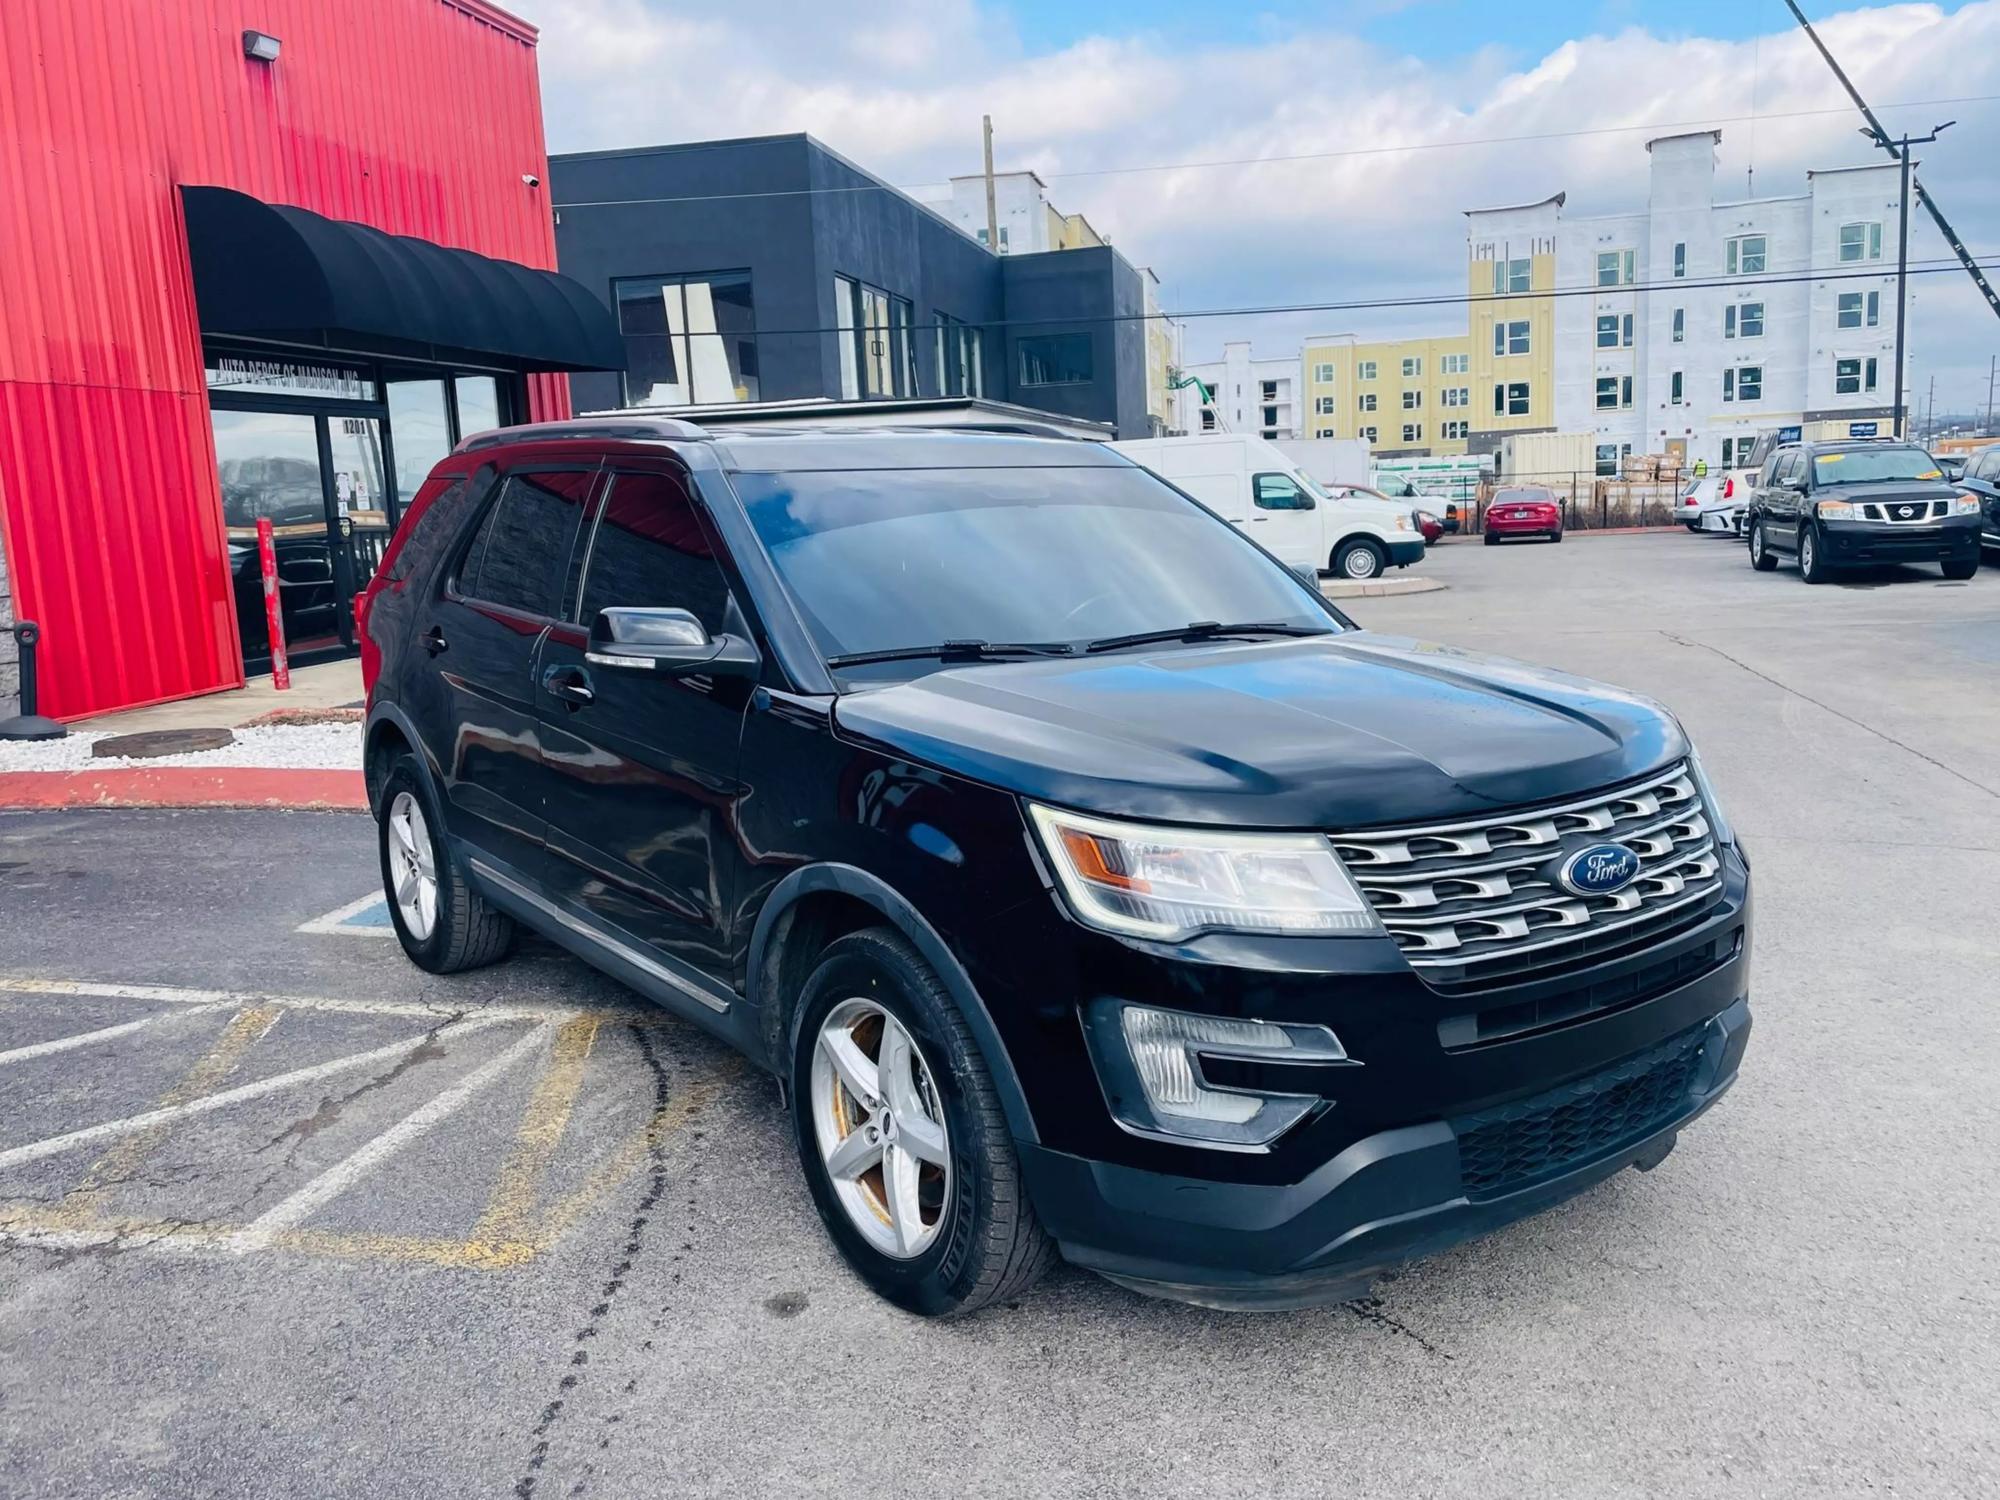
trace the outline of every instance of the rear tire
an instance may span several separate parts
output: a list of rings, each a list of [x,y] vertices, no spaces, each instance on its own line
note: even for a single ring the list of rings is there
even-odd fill
[[[1559,530],[1551,534],[1550,541],[1554,544],[1559,544],[1563,539],[1563,532]]]
[[[1755,570],[1767,572],[1774,570],[1778,560],[1769,550],[1762,519],[1751,522],[1749,530],[1748,547],[1751,564]]]
[[[1941,566],[1944,579],[1952,581],[1963,581],[1971,579],[1980,568],[1980,559],[1976,556],[1968,560],[1951,560],[1943,562]]]
[[[1388,559],[1383,549],[1372,541],[1356,539],[1341,543],[1332,557],[1333,571],[1339,578],[1350,581],[1367,581],[1381,577],[1386,569]]]
[[[1700,521],[1690,521],[1685,523],[1687,529],[1690,533],[1699,534],[1702,529]]]
[[[958,1316],[1023,1293],[1058,1259],[1027,1196],[1012,1138],[990,1073],[970,1029],[938,976],[900,935],[882,927],[848,934],[829,945],[803,988],[793,1029],[790,1091],[796,1144],[814,1203],[838,1248],[856,1273],[886,1300],[925,1316]],[[913,1061],[893,1082],[879,1071],[893,1037],[892,1022]],[[864,1108],[846,1081],[856,1061],[875,1081],[876,1110]],[[942,1164],[929,1163],[915,1141],[941,1145]],[[918,1134],[898,1122],[917,1110]],[[836,1052],[846,1060],[846,1070],[832,1063]],[[869,1145],[849,1150],[857,1136]]]
[[[1483,537],[1483,543],[1487,546],[1492,546],[1497,544],[1498,539],[1492,532],[1486,532]]]
[[[415,758],[405,752],[392,763],[379,795],[378,850],[385,894],[394,930],[407,956],[422,969],[441,975],[491,964],[508,954],[516,934],[513,920],[493,909],[469,883],[444,833],[442,819]]]
[[[1831,575],[1831,570],[1824,560],[1821,545],[1814,527],[1809,523],[1800,528],[1797,545],[1801,576],[1806,583],[1816,585],[1827,582]]]

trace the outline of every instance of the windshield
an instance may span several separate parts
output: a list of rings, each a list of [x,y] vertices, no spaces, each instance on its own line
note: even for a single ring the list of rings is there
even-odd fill
[[[1492,504],[1550,503],[1553,499],[1553,493],[1547,489],[1531,488],[1498,489],[1493,500]]]
[[[1821,484],[1842,484],[1905,481],[1934,481],[1942,479],[1940,468],[1927,452],[1909,446],[1886,446],[1814,455],[1814,478]]]
[[[829,657],[948,642],[1075,642],[1182,627],[1192,622],[1267,622],[1332,631],[1340,627],[1297,578],[1234,531],[1139,468],[1109,467],[742,473],[733,480],[756,530],[822,654]]]

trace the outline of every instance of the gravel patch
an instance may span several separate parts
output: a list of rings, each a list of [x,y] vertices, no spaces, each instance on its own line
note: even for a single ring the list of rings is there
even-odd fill
[[[79,770],[180,766],[361,769],[362,737],[360,726],[351,722],[242,728],[235,731],[235,742],[222,748],[194,753],[143,758],[91,756],[91,745],[105,735],[76,731],[60,741],[0,743],[0,771]]]

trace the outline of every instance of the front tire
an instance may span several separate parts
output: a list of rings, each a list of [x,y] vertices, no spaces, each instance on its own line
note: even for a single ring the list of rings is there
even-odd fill
[[[1348,581],[1366,581],[1381,577],[1387,566],[1387,558],[1382,548],[1372,541],[1356,539],[1342,543],[1336,550],[1332,559],[1334,574]]]
[[[1778,562],[1769,549],[1762,519],[1751,522],[1748,545],[1750,561],[1755,570],[1767,572],[1774,570]]]
[[[879,927],[850,934],[831,943],[803,987],[793,1033],[790,1088],[795,1139],[815,1207],[847,1262],[878,1294],[910,1311],[929,1316],[962,1315],[1026,1291],[1056,1259],[1056,1250],[1033,1211],[992,1077],[967,1024],[938,976],[900,935]]]
[[[379,796],[378,851],[386,899],[395,933],[410,960],[431,973],[453,973],[489,964],[507,955],[516,933],[512,919],[493,909],[469,883],[443,832],[443,824],[414,756],[403,754],[392,763]]]
[[[1801,527],[1798,537],[1798,554],[1801,576],[1806,583],[1816,585],[1826,582],[1831,577],[1831,570],[1823,558],[1821,545],[1814,526],[1809,523]]]
[[[1980,558],[1975,556],[1966,560],[1946,560],[1941,565],[1943,576],[1947,581],[1963,581],[1971,579],[1980,568]]]

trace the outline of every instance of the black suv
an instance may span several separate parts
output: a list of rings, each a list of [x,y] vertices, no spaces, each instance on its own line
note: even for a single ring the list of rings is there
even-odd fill
[[[1961,480],[1962,488],[1975,497],[1981,508],[1981,541],[1988,549],[2000,549],[2000,443],[1969,456]]]
[[[468,440],[425,483],[363,603],[367,778],[397,935],[416,964],[440,972],[498,960],[520,922],[736,1046],[783,1082],[811,1196],[848,1261],[883,1295],[926,1314],[967,1310],[1026,1288],[1057,1254],[1142,1290],[1218,1305],[1284,1305],[1359,1295],[1382,1269],[1554,1203],[1630,1164],[1649,1169],[1734,1079],[1748,1037],[1749,873],[1685,735],[1659,705],[1613,688],[1356,629],[1310,585],[1186,495],[1100,445],[1022,435],[892,431],[722,433],[634,416],[513,429]]]
[[[1749,503],[1746,524],[1750,562],[1760,572],[1776,568],[1779,553],[1794,554],[1807,583],[1825,582],[1839,568],[1864,564],[1938,562],[1946,579],[1963,580],[1974,576],[1980,564],[1980,518],[1978,501],[1945,480],[1932,456],[1914,445],[1876,440],[1798,443],[1779,448],[1767,459]]]

